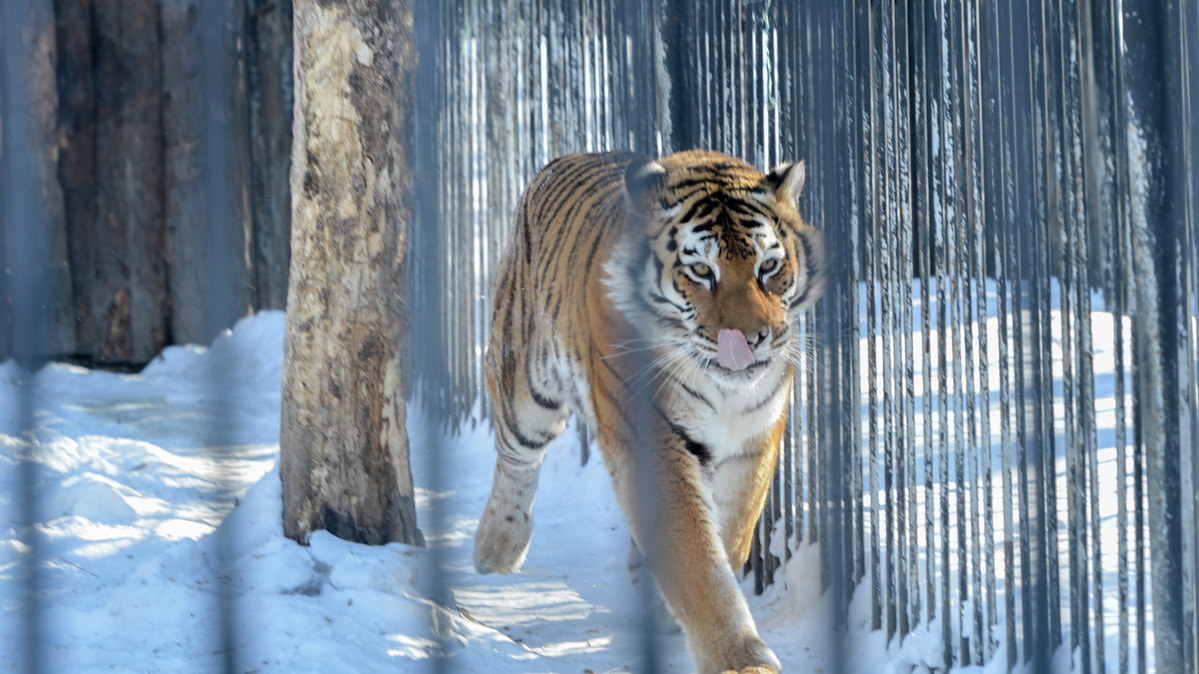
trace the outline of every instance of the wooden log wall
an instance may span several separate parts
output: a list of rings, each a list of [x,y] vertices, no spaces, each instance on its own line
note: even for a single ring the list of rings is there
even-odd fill
[[[38,100],[37,122],[54,130],[55,142],[15,161],[32,172],[48,161],[51,187],[42,191],[48,213],[60,213],[63,234],[62,285],[44,298],[51,334],[67,336],[45,341],[36,355],[118,367],[143,365],[169,343],[205,343],[240,316],[256,310],[284,308],[290,234],[289,186],[292,92],[292,4],[284,0],[227,0],[233,20],[224,45],[203,45],[200,30],[202,0],[52,0],[52,25],[41,51],[26,51],[24,70],[30,91],[58,91],[53,106]],[[239,238],[213,267],[206,266],[207,218],[204,167],[204,102],[219,96],[233,144]],[[203,300],[211,267],[235,279],[236,296],[215,326],[204,322]],[[234,85],[218,91],[204,81],[202,66],[213,58],[214,49],[233,50]],[[6,338],[0,342],[0,359],[12,354]],[[6,236],[15,223],[0,222]]]
[[[37,349],[74,350],[74,332],[69,329],[68,309],[46,300],[67,295],[71,284],[67,259],[62,190],[56,172],[57,130],[53,113],[58,106],[54,75],[55,38],[51,0],[26,0],[22,2],[6,1],[0,14],[0,160],[0,235],[0,325],[8,328],[0,332],[0,353],[29,356]],[[9,235],[14,222],[28,224]]]

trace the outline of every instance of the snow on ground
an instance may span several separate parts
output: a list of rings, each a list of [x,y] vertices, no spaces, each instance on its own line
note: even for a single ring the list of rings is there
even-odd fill
[[[599,458],[581,468],[575,433],[566,433],[550,453],[541,478],[532,548],[521,574],[480,577],[470,564],[473,531],[489,490],[494,458],[491,433],[484,423],[449,437],[416,409],[409,419],[419,516],[429,548],[363,546],[317,532],[304,547],[282,536],[278,448],[283,315],[275,311],[244,320],[210,347],[171,347],[138,375],[120,375],[61,365],[46,366],[32,380],[36,417],[35,525],[22,521],[19,458],[24,451],[16,401],[27,374],[10,361],[0,367],[0,667],[19,671],[23,665],[23,563],[30,535],[37,535],[45,672],[217,672],[224,664],[218,633],[224,615],[231,624],[237,672],[645,672],[638,604],[625,570],[629,536]],[[864,592],[855,598],[843,661],[828,631],[829,600],[820,596],[818,549],[802,548],[764,596],[749,598],[764,638],[778,654],[786,672],[927,672],[940,656],[939,625],[887,647],[881,634],[867,631],[869,608]],[[663,672],[693,672],[680,634],[657,637]],[[967,673],[1004,671],[1000,663],[957,671]],[[232,612],[222,614],[221,593],[232,599]],[[435,506],[444,527],[433,528]],[[437,587],[439,574],[449,591]]]

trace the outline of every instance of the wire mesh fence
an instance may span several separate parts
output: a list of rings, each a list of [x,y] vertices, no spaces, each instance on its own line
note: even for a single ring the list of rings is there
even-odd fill
[[[762,167],[804,158],[810,178],[800,209],[828,240],[834,270],[826,300],[800,325],[811,354],[798,376],[783,451],[747,570],[760,592],[803,544],[820,544],[824,585],[836,594],[842,622],[852,597],[868,596],[871,626],[895,641],[915,632],[939,632],[944,667],[1000,661],[1044,672],[1063,648],[1078,672],[1196,672],[1197,666],[1199,439],[1199,283],[1196,278],[1197,112],[1191,100],[1199,7],[1139,0],[836,2],[466,0],[415,5],[419,56],[414,149],[419,166],[409,256],[411,314],[429,318],[408,346],[415,391],[449,426],[483,417],[483,353],[492,277],[523,185],[549,159],[570,152],[626,148],[654,157],[697,146],[720,150]],[[23,28],[43,2],[4,2],[3,169],[8,351],[19,356],[40,354],[48,280],[30,262],[47,258],[42,221],[29,138]],[[230,18],[206,4],[200,19],[207,98],[204,139],[209,225],[237,221],[236,182],[220,92],[235,91],[220,59]],[[39,599],[31,591],[25,603],[29,671],[41,671]],[[236,291],[212,288],[215,317]],[[36,540],[23,582],[37,588]]]

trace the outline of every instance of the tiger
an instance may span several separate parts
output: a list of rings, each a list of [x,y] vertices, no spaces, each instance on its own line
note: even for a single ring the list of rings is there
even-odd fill
[[[797,204],[807,176],[804,162],[784,163],[765,174],[739,159],[708,150],[689,150],[652,160],[630,152],[572,154],[552,160],[531,181],[518,203],[512,233],[496,269],[485,372],[497,453],[491,493],[475,532],[473,562],[479,573],[518,571],[527,556],[533,527],[533,502],[546,447],[565,430],[571,412],[578,414],[598,446],[631,534],[630,569],[646,561],[656,590],[685,635],[687,650],[699,672],[779,672],[779,659],[760,637],[734,572],[745,564],[778,456],[795,371],[803,357],[797,319],[823,295],[826,275],[823,236],[800,217]]]

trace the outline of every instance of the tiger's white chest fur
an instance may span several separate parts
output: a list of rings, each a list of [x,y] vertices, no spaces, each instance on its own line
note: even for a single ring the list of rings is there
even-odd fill
[[[686,386],[698,396],[683,392],[673,397],[668,415],[696,441],[709,450],[708,468],[715,472],[728,460],[745,452],[747,444],[764,433],[784,414],[791,389],[788,383],[790,365],[783,362],[773,362],[753,383],[735,388],[726,387],[700,373],[690,378]]]
[[[791,374],[789,364],[779,361],[769,365],[755,381],[746,386],[734,388],[727,387],[699,372],[680,380],[687,388],[676,390],[663,410],[672,423],[685,430],[690,438],[703,445],[711,453],[707,459],[710,477],[727,460],[742,454],[750,441],[760,436],[785,413],[791,391],[788,379]],[[552,361],[562,381],[571,382],[570,398],[574,409],[594,432],[596,419],[586,372],[575,359],[560,356]]]

